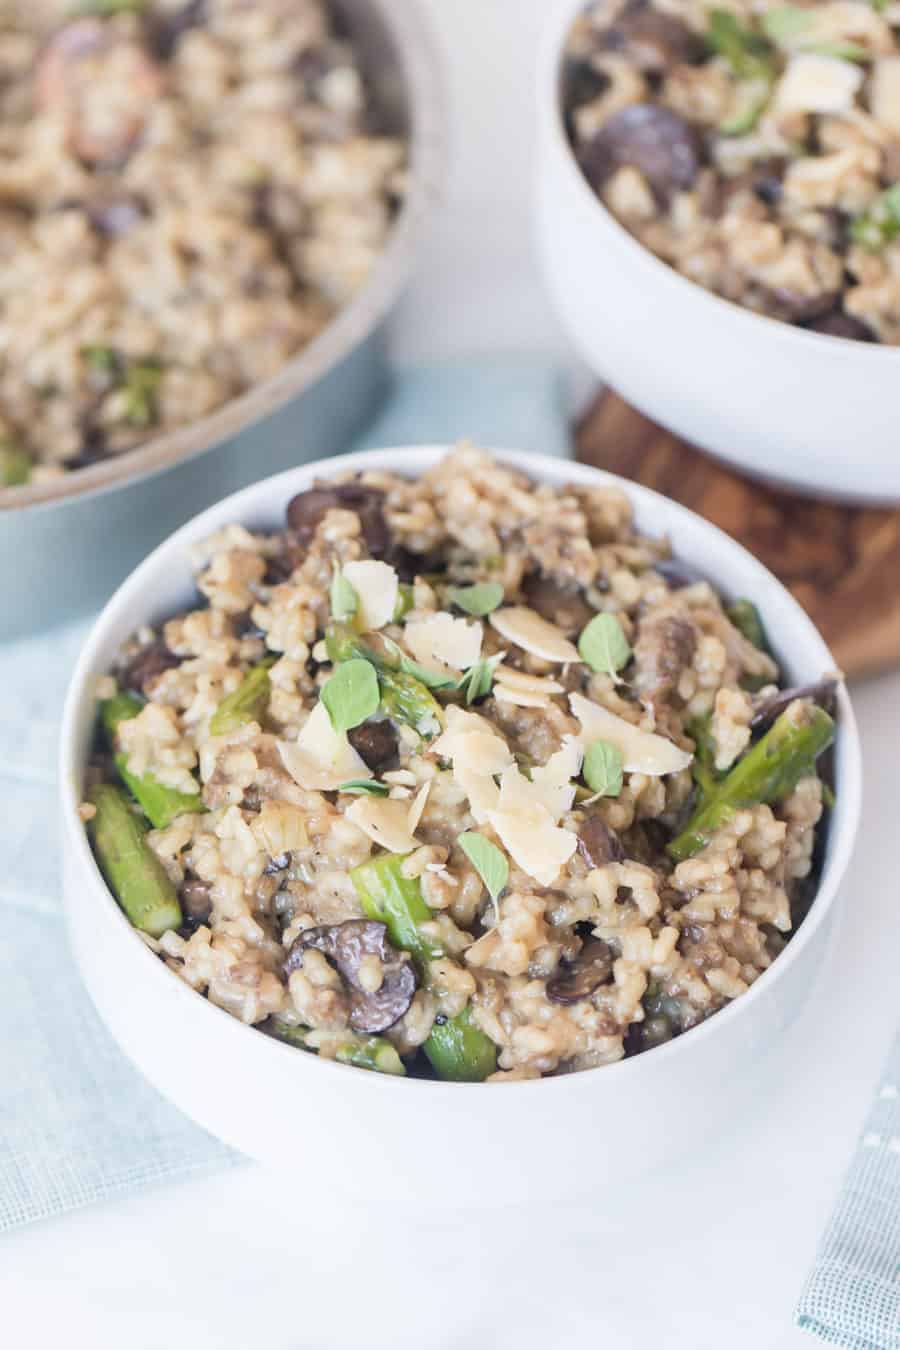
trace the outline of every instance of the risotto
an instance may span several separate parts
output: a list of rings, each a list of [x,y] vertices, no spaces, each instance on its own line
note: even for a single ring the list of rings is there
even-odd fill
[[[814,889],[819,824],[829,792],[815,766],[832,739],[835,679],[786,690],[752,601],[729,599],[634,526],[629,500],[617,488],[541,486],[465,445],[416,481],[374,470],[317,484],[288,503],[285,529],[256,534],[234,523],[195,549],[197,604],[131,639],[99,689],[98,733],[82,813],[100,866],[127,916],[173,974],[235,1017],[312,1053],[379,1071],[473,1081],[533,1078],[608,1064],[683,1034],[745,992],[777,957],[806,912]]]
[[[6,263],[0,285],[0,487],[42,480],[94,463],[205,415],[275,372],[316,335],[366,278],[386,239],[404,185],[405,146],[382,133],[354,52],[320,0],[90,0],[74,12],[67,0],[0,0],[0,253]]]
[[[601,0],[577,19],[568,39],[562,89],[569,129],[583,173],[608,208],[639,241],[692,281],[759,313],[823,334],[900,345],[900,3],[863,0],[817,0],[788,4],[773,0],[732,0],[718,7],[701,0]]]

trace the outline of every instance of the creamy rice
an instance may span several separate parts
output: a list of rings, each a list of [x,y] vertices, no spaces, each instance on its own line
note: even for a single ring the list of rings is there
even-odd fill
[[[103,812],[117,803],[136,830],[142,881],[166,892],[168,908],[150,913],[135,886],[119,900],[175,975],[241,1020],[325,1055],[392,1071],[504,1080],[603,1066],[683,1033],[745,992],[776,958],[805,912],[814,886],[817,832],[827,792],[814,767],[833,725],[824,710],[835,683],[786,693],[752,605],[729,601],[634,526],[629,499],[613,486],[553,488],[532,482],[470,447],[460,447],[416,482],[375,470],[318,485],[291,501],[284,531],[260,535],[233,524],[195,550],[198,606],[136,635],[99,691],[104,724],[88,776],[87,826],[114,890],[123,882],[104,855]],[[762,787],[753,767],[765,751],[781,776]],[[124,777],[136,799],[109,786]],[[141,809],[164,823],[146,831]]]
[[[700,0],[603,0],[588,7],[568,35],[562,93],[570,132],[583,171],[605,204],[637,239],[691,280],[754,311],[828,335],[900,344],[900,4],[850,0],[806,0],[788,5],[775,0],[731,0],[719,5]]]
[[[0,251],[7,262],[0,287],[0,486],[50,478],[132,448],[148,438],[202,417],[272,374],[316,335],[361,284],[384,246],[403,187],[405,146],[383,133],[352,47],[338,32],[324,0],[140,0],[112,5],[90,3],[75,12],[65,0],[0,0]]]

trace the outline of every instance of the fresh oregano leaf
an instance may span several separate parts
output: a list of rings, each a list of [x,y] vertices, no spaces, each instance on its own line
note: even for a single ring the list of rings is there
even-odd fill
[[[330,600],[331,614],[335,621],[343,623],[352,619],[357,612],[359,603],[356,591],[340,569],[335,568],[330,591]]]
[[[320,697],[327,710],[334,730],[338,733],[343,733],[362,723],[378,710],[380,699],[378,680],[374,667],[366,660],[355,658],[340,664],[322,688]]]
[[[465,587],[448,587],[447,595],[451,602],[468,614],[478,617],[486,616],[500,605],[504,597],[503,587],[497,582],[478,583]]]
[[[385,797],[389,795],[389,787],[385,784],[376,780],[353,779],[339,785],[339,791],[359,795]]]
[[[491,692],[494,670],[502,659],[503,653],[499,653],[494,656],[481,660],[467,670],[459,680],[456,687],[464,693],[466,704],[470,705]]]
[[[496,915],[499,920],[498,898],[508,882],[509,870],[507,859],[501,851],[480,833],[468,830],[459,836],[457,842],[481,878],[494,903]]]
[[[585,783],[596,795],[616,797],[621,793],[623,782],[623,757],[619,748],[611,743],[603,740],[599,740],[590,744],[585,753],[582,773]]]
[[[619,621],[613,614],[598,614],[587,624],[578,641],[578,651],[584,662],[597,672],[607,673],[615,680],[616,673],[630,660],[631,648]]]

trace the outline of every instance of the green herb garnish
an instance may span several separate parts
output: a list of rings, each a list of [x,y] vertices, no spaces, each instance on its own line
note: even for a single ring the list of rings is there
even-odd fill
[[[871,252],[878,252],[893,240],[900,234],[900,182],[880,194],[869,208],[855,218],[851,224],[850,232],[853,240],[862,247]]]
[[[338,790],[346,793],[369,796],[384,797],[389,796],[389,789],[387,785],[377,780],[355,779],[340,784]]]
[[[787,5],[767,12],[762,17],[762,25],[768,37],[777,45],[790,51],[805,52],[856,62],[864,62],[870,60],[870,53],[857,43],[816,39],[817,16],[815,11],[792,5]]]
[[[592,619],[582,632],[577,645],[582,660],[596,672],[607,673],[615,680],[617,672],[626,665],[631,656],[631,648],[618,619],[610,614],[599,614]]]
[[[162,366],[158,361],[151,359],[137,361],[128,366],[123,383],[125,398],[126,415],[129,422],[138,427],[147,427],[158,421],[158,397],[162,374]]]
[[[401,622],[407,613],[414,607],[414,589],[411,584],[400,582],[398,586],[397,598],[392,619],[395,623]]]
[[[471,705],[479,699],[487,696],[491,691],[493,683],[493,675],[496,667],[502,659],[503,652],[497,655],[481,660],[467,670],[456,684],[457,689],[464,693],[467,705]]]
[[[617,797],[621,792],[623,784],[623,757],[620,749],[611,743],[603,740],[598,740],[589,745],[585,754],[582,775],[586,784],[594,793],[602,796]]]
[[[486,616],[500,605],[504,597],[503,587],[496,582],[474,584],[466,587],[448,587],[447,595],[451,602],[468,614],[478,617]]]
[[[499,921],[498,898],[508,883],[509,869],[507,859],[501,851],[480,833],[468,830],[458,837],[457,842],[481,878],[494,903],[496,915]]]
[[[339,568],[335,567],[330,592],[330,605],[332,617],[338,622],[345,622],[353,618],[358,609],[358,596],[355,589]]]
[[[751,29],[742,25],[729,10],[715,9],[710,12],[706,36],[706,43],[712,51],[726,60],[737,77],[743,79],[774,78],[774,68],[771,49],[765,38]]]
[[[374,667],[366,660],[355,658],[340,664],[321,690],[320,697],[328,712],[332,726],[339,735],[361,724],[378,710],[380,700],[378,680]]]

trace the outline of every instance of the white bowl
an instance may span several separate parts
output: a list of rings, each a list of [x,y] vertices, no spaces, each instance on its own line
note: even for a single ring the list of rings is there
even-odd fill
[[[565,327],[589,366],[640,410],[688,440],[750,473],[814,493],[874,502],[900,500],[900,349],[814,334],[759,315],[716,296],[676,272],[633,238],[602,205],[577,165],[566,131],[561,108],[561,67],[564,42],[573,18],[584,8],[583,0],[562,0],[554,8],[544,34],[538,78],[537,228],[539,249],[546,280]]]
[[[668,1044],[618,1064],[552,1079],[485,1086],[390,1078],[319,1060],[246,1027],[190,989],[152,954],[129,924],[98,872],[77,811],[95,715],[93,689],[123,640],[141,623],[157,623],[195,598],[188,546],[233,520],[254,528],[279,528],[290,496],[331,473],[382,468],[415,476],[434,464],[446,447],[373,450],[297,468],[249,487],[195,518],[155,550],[112,597],[89,637],[74,673],[64,713],[60,759],[65,901],[75,955],[96,1007],[123,1049],[163,1094],[201,1125],[247,1154],[282,1167],[302,1159],[303,1187],[325,1193],[343,1187],[358,1200],[374,1203],[385,1194],[437,1205],[504,1204],[523,1199],[549,1165],[557,1191],[579,1193],[653,1166],[725,1121],[737,1086],[753,1084],[766,1049],[776,1043],[803,1003],[823,956],[858,822],[861,778],[857,728],[847,695],[840,692],[836,806],[832,814],[819,893],[797,936],[748,993],[700,1027]],[[670,535],[675,552],[708,573],[728,594],[751,596],[759,603],[775,647],[794,681],[812,680],[834,666],[827,647],[795,600],[750,554],[700,517],[658,495],[587,467],[520,453],[498,452],[498,458],[547,483],[620,484],[632,499],[643,531]]]

